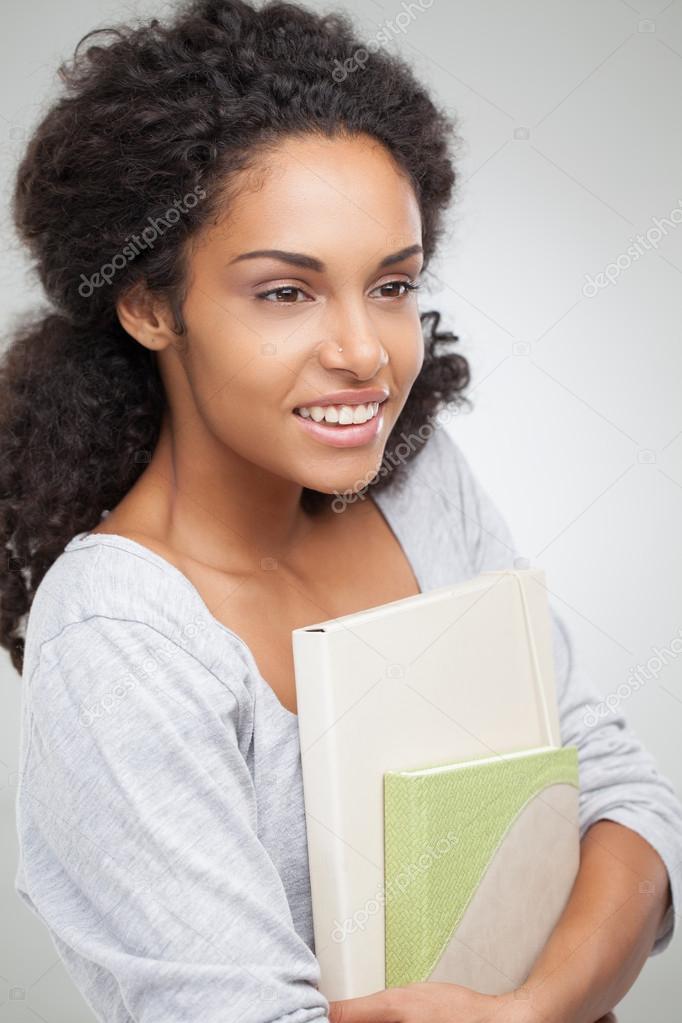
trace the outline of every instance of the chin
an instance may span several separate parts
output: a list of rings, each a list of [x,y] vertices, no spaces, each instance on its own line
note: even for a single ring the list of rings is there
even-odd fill
[[[378,474],[383,455],[383,449],[371,458],[356,457],[344,466],[343,471],[339,471],[339,467],[330,466],[329,471],[312,474],[308,472],[304,474],[304,478],[300,480],[301,485],[309,489],[334,496],[345,497],[352,501],[354,495],[366,488]]]

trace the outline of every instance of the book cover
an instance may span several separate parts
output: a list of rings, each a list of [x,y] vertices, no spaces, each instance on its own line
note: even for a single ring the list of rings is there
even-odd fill
[[[386,987],[433,980],[462,984],[488,994],[503,993],[523,983],[565,905],[579,866],[578,819],[578,760],[576,747],[545,748],[410,771],[389,771],[384,773],[385,905]]]

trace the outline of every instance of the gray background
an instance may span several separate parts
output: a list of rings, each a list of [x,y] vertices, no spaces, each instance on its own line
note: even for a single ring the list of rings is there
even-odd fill
[[[509,522],[521,552],[545,569],[549,588],[604,695],[613,694],[660,649],[682,634],[682,410],[678,399],[681,376],[682,226],[670,214],[682,210],[682,0],[542,0],[436,0],[413,4],[384,0],[347,1],[337,5],[353,13],[368,38],[383,29],[444,104],[458,113],[464,138],[459,199],[421,308],[440,308],[472,364],[474,415],[462,415],[449,427]],[[0,1023],[88,1023],[94,1018],[67,977],[47,932],[14,895],[16,765],[19,735],[20,681],[5,652],[0,653],[0,811],[7,840],[2,847],[0,910],[5,921],[0,950]],[[127,3],[99,0],[30,0],[5,12],[0,55],[0,171],[4,196],[35,120],[57,89],[56,68],[85,31],[137,15],[162,15],[169,7],[159,2]],[[636,691],[620,689],[619,708],[681,792],[682,683],[680,657],[672,657]],[[680,933],[664,955],[651,959],[617,1010],[620,1023],[666,1023],[680,1017]],[[40,296],[9,227],[4,198],[0,263],[3,323]],[[610,264],[619,266],[606,286],[584,287]],[[641,254],[627,252],[638,234]]]

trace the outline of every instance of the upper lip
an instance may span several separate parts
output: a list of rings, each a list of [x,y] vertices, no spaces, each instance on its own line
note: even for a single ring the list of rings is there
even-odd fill
[[[295,408],[346,404],[351,405],[364,404],[376,401],[380,403],[387,399],[389,395],[388,390],[380,388],[368,388],[366,389],[354,389],[337,391],[323,396],[316,396],[308,401],[297,404]]]

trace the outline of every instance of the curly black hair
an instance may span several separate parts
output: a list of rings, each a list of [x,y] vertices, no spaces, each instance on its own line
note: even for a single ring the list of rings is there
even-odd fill
[[[238,172],[257,166],[257,158],[288,135],[314,133],[328,137],[365,133],[381,141],[410,179],[420,208],[425,270],[444,229],[443,216],[456,185],[453,158],[460,143],[456,120],[438,108],[403,59],[376,48],[370,52],[344,12],[317,14],[295,3],[272,0],[259,7],[245,0],[194,0],[181,4],[168,25],[156,20],[93,30],[79,40],[72,59],[57,69],[65,91],[46,113],[29,141],[18,168],[12,204],[15,228],[30,254],[49,304],[18,318],[0,364],[0,539],[7,564],[0,583],[0,640],[20,675],[23,669],[25,617],[44,574],[76,532],[92,529],[126,494],[151,459],[167,402],[154,354],[124,331],[115,309],[119,296],[138,284],[167,299],[182,343],[187,330],[181,316],[186,284],[186,240],[223,210]],[[425,443],[425,425],[446,403],[457,410],[469,380],[468,360],[451,349],[459,336],[439,329],[440,313],[432,311],[419,315],[425,332],[424,363],[385,447],[385,460],[399,443],[406,451],[398,460],[404,467]],[[140,227],[168,217],[181,195],[186,206],[158,245],[142,245]],[[302,501],[312,513],[331,496],[304,488]],[[392,486],[400,473],[388,471],[374,481],[376,487]]]

